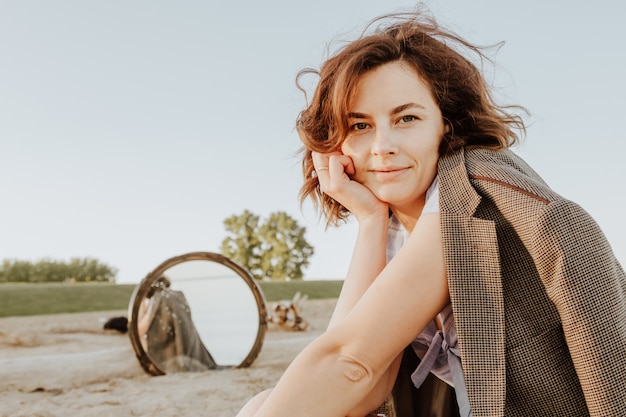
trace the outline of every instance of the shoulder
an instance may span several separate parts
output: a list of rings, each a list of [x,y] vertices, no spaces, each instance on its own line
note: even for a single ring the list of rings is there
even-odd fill
[[[499,150],[480,148],[470,148],[458,151],[450,155],[446,155],[441,159],[461,159],[464,174],[471,185],[480,195],[496,197],[502,194],[509,196],[523,196],[544,204],[563,199],[560,195],[553,190],[532,167],[518,155],[509,149]],[[446,174],[459,175],[460,169],[456,169],[456,174],[453,169],[438,173],[443,177],[448,176],[447,180],[449,184],[454,184],[458,180],[453,180]]]
[[[518,155],[512,151],[507,149],[503,150],[496,150],[475,148],[465,150],[465,166],[470,177],[479,177],[506,182],[522,184],[526,183],[533,184],[543,187],[547,187],[546,183],[536,171]]]

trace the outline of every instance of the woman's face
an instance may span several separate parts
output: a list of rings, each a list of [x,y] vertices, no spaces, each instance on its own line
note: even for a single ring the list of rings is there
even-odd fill
[[[358,83],[354,99],[349,108],[348,116],[350,131],[341,148],[342,152],[352,158],[356,171],[352,178],[369,188],[378,199],[388,203],[392,209],[419,214],[424,203],[425,193],[436,175],[439,145],[445,130],[442,115],[428,85],[424,83],[410,66],[401,62],[392,62],[376,68],[362,76]]]

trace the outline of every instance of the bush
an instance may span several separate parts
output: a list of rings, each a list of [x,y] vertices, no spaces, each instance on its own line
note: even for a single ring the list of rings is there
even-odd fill
[[[68,262],[43,259],[35,262],[16,260],[4,260],[0,268],[0,283],[15,283],[19,282],[28,283],[61,282],[115,282],[117,273],[117,269],[91,258],[79,259],[81,258],[73,258]]]

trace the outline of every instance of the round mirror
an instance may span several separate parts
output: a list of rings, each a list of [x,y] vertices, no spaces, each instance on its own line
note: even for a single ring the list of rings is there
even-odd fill
[[[227,367],[247,367],[254,361],[260,352],[267,327],[267,315],[264,296],[251,275],[243,268],[223,255],[209,252],[194,252],[168,259],[147,275],[135,289],[129,303],[129,334],[133,347],[142,366],[149,374],[160,375],[168,373],[202,371]]]

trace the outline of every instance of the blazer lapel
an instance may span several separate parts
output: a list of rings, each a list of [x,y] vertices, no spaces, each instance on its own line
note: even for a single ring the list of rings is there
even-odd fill
[[[505,363],[504,307],[497,237],[494,222],[472,217],[482,199],[469,182],[463,150],[441,157],[438,167],[441,221],[445,261],[451,301],[455,319],[465,381],[473,416],[503,416],[504,412],[506,379]]]

